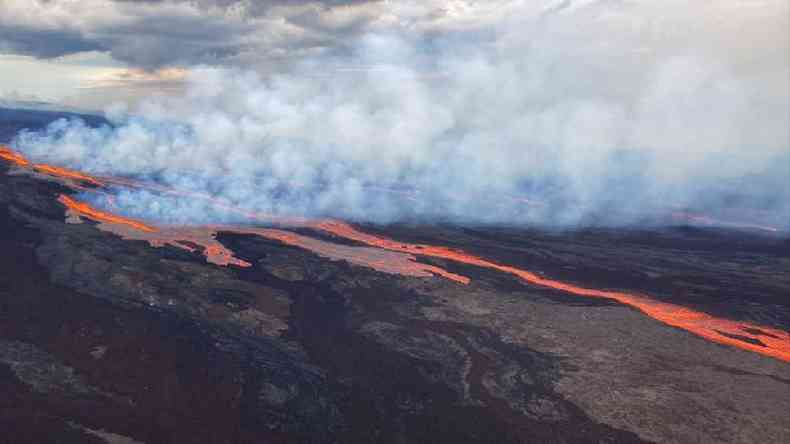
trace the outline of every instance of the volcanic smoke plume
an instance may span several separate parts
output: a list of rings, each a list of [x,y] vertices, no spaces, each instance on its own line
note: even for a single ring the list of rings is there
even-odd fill
[[[789,69],[787,58],[773,55],[788,52],[787,13],[768,20],[762,15],[741,14],[740,26],[765,30],[760,33],[738,33],[746,41],[734,46],[732,30],[696,9],[663,6],[660,15],[673,26],[672,36],[659,35],[637,20],[658,12],[643,4],[633,10],[606,2],[607,6],[551,11],[498,24],[496,33],[460,38],[417,39],[391,34],[370,34],[344,53],[306,59],[284,73],[264,77],[244,69],[207,67],[192,70],[187,92],[183,97],[152,99],[132,111],[119,106],[109,111],[113,127],[90,128],[77,121],[58,121],[42,132],[20,134],[13,145],[32,159],[96,174],[144,178],[175,188],[208,194],[249,210],[285,215],[344,217],[360,221],[439,220],[469,223],[527,224],[555,228],[584,224],[611,225],[669,221],[679,211],[695,210],[711,215],[735,213],[737,220],[786,228],[790,226]],[[165,222],[229,222],[231,217],[203,201],[168,199],[145,190],[124,191],[116,201],[123,214]],[[602,27],[616,16],[630,26]]]

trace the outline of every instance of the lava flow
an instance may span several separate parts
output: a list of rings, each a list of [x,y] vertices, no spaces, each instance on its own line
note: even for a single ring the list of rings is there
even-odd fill
[[[193,252],[201,251],[208,262],[221,266],[234,265],[241,267],[250,267],[250,263],[236,257],[234,253],[216,240],[216,234],[221,231],[255,235],[305,249],[333,260],[341,260],[354,264],[368,267],[386,273],[419,277],[430,277],[437,275],[465,284],[469,283],[469,278],[449,272],[433,265],[418,263],[413,255],[405,253],[389,251],[377,248],[341,245],[323,241],[283,230],[237,226],[210,225],[202,226],[163,226],[155,228],[139,221],[114,215],[94,208],[85,203],[77,201],[62,194],[58,200],[67,207],[71,217],[84,217],[101,223],[100,229],[114,233],[126,239],[143,240],[156,247],[167,245]]]
[[[99,222],[124,225],[140,231],[152,233],[157,231],[157,229],[138,221],[132,219],[126,218],[96,209],[85,203],[77,201],[66,195],[60,195],[58,201],[65,205],[68,209],[78,214],[89,218]]]
[[[116,234],[125,239],[144,240],[153,246],[158,247],[169,245],[192,252],[201,249],[208,262],[223,266],[232,264],[242,267],[248,267],[252,265],[235,257],[233,253],[215,239],[215,231],[204,227],[167,227],[163,229],[153,227],[140,221],[115,215],[95,208],[86,203],[77,201],[67,195],[61,195],[57,200],[67,207],[68,223],[80,223],[82,218],[87,218],[100,223],[99,228]]]
[[[370,247],[357,247],[338,245],[281,230],[228,226],[182,227],[157,227],[99,210],[62,194],[58,200],[65,205],[73,218],[85,217],[100,222],[99,228],[117,233],[126,238],[146,240],[153,246],[170,245],[191,251],[201,249],[208,261],[220,265],[251,266],[239,258],[215,239],[217,231],[225,231],[258,235],[312,251],[322,256],[365,266],[389,273],[413,276],[428,276],[439,275],[463,284],[471,282],[467,277],[451,273],[438,267],[417,262],[416,256],[434,257],[512,274],[528,283],[580,296],[610,299],[635,308],[655,319],[717,343],[733,346],[788,362],[790,362],[790,332],[719,318],[681,306],[658,301],[639,295],[616,291],[592,289],[542,277],[534,273],[511,266],[499,264],[461,251],[439,246],[405,243],[361,232],[350,225],[339,221],[307,221],[298,218],[278,220],[282,225],[306,226],[365,244]],[[267,216],[236,209],[227,203],[199,194],[186,193],[155,185],[147,186],[138,182],[124,179],[98,180],[81,173],[41,164],[32,164],[21,155],[7,147],[0,145],[0,157],[20,167],[33,169],[52,176],[100,185],[107,184],[152,189],[185,197],[207,198],[216,206],[246,215],[255,220],[273,219]],[[382,254],[382,250],[387,250],[392,254]]]
[[[439,267],[418,262],[413,254],[389,251],[378,248],[347,246],[323,241],[283,230],[269,229],[248,229],[246,233],[252,233],[311,251],[325,257],[337,260],[344,260],[348,262],[369,267],[383,272],[408,276],[427,277],[438,275],[454,281],[466,284],[470,282],[470,278],[449,272]],[[239,228],[234,228],[233,232],[239,232]]]
[[[32,166],[36,171],[54,176],[86,182],[98,186],[102,186],[102,183],[96,179],[88,175],[75,171],[46,164],[36,164]]]
[[[21,168],[31,168],[37,172],[61,179],[65,179],[78,182],[87,183],[99,187],[103,185],[98,179],[80,172],[64,168],[42,163],[32,163],[21,154],[4,145],[0,145],[0,159],[4,159]]]
[[[17,152],[6,146],[0,144],[0,158],[1,158],[21,167],[26,167],[30,165],[30,162],[23,156]]]
[[[779,329],[760,327],[748,323],[719,318],[678,305],[653,300],[643,296],[622,292],[584,288],[576,285],[542,277],[534,273],[511,266],[497,264],[482,258],[460,251],[438,246],[405,243],[364,233],[345,223],[337,221],[317,222],[314,227],[341,237],[384,249],[417,255],[436,257],[485,268],[493,269],[514,275],[531,284],[549,288],[580,296],[610,299],[638,309],[647,315],[669,325],[680,328],[717,343],[733,346],[782,360],[790,363],[790,333]]]

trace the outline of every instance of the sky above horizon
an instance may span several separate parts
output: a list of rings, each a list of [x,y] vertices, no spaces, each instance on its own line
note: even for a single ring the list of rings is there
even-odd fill
[[[207,193],[250,208],[278,214],[339,217],[381,222],[415,219],[531,224],[552,227],[597,223],[622,225],[679,208],[698,208],[714,213],[739,205],[766,215],[766,220],[790,230],[790,5],[787,0],[486,0],[0,0],[0,89],[6,100],[38,99],[89,110],[105,110],[116,126],[90,129],[77,121],[60,121],[37,133],[21,132],[12,144],[30,157],[92,173],[153,178],[175,187]],[[117,200],[130,215],[156,220],[196,220],[210,216],[210,209],[136,192]],[[411,190],[420,196],[416,201],[371,193],[370,189]],[[524,206],[524,198],[542,205]]]
[[[597,56],[602,63],[650,63],[654,58],[693,53],[724,65],[736,75],[753,76],[753,81],[772,82],[772,89],[785,93],[788,65],[790,3],[784,0],[733,0],[725,2],[646,1],[638,0],[552,0],[540,1],[502,0],[399,0],[269,0],[0,0],[0,98],[41,100],[97,110],[115,101],[134,102],[150,95],[181,93],[184,81],[194,67],[216,66],[246,69],[265,75],[287,71],[302,61],[317,58],[339,60],[353,50],[366,35],[397,35],[423,50],[428,60],[432,51],[454,45],[502,45],[500,28],[522,26],[529,31],[520,37],[551,44],[551,39],[577,53],[582,61]],[[353,62],[325,64],[320,75],[343,75],[347,72],[382,68]],[[554,24],[575,20],[582,24],[577,35]],[[433,74],[426,59],[426,76]],[[637,66],[631,70],[639,77]]]

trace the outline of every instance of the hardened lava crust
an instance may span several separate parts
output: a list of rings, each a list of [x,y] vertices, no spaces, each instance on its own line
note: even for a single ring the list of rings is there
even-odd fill
[[[710,442],[751,443],[790,442],[790,362],[748,350],[784,339],[776,334],[790,330],[790,243],[786,237],[714,228],[673,227],[647,230],[593,230],[559,233],[510,228],[465,228],[442,225],[356,226],[362,232],[406,243],[442,246],[583,287],[645,295],[654,301],[688,308],[677,316],[707,316],[745,325],[742,335],[722,330],[722,336],[745,344],[743,348],[718,342],[653,318],[633,306],[605,297],[586,297],[526,281],[499,270],[425,254],[378,253],[358,239],[340,238],[310,225],[261,235],[218,228],[212,240],[238,260],[212,264],[200,243],[154,245],[145,238],[129,238],[84,216],[77,224],[59,197],[74,195],[74,190],[42,174],[27,174],[0,160],[0,394],[0,442],[125,443],[343,443]],[[418,273],[356,260],[363,253],[374,260],[419,262]]]

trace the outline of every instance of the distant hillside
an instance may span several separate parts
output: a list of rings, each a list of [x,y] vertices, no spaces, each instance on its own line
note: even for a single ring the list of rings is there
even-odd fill
[[[20,131],[24,129],[35,130],[41,129],[50,123],[61,118],[79,118],[85,121],[89,126],[98,126],[110,123],[102,116],[61,111],[35,110],[28,109],[10,108],[0,106],[0,143],[8,143]]]

